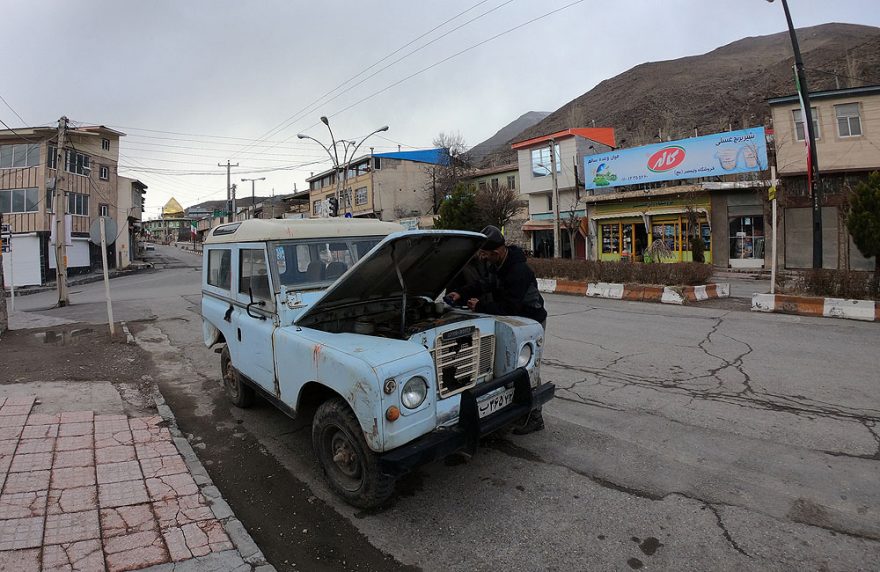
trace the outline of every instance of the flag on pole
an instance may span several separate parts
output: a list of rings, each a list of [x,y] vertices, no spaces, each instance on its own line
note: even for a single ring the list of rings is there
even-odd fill
[[[807,120],[807,110],[804,101],[802,88],[797,71],[795,66],[795,82],[801,108],[801,115],[804,126],[804,141],[806,154],[807,172],[807,188],[812,190],[812,181],[813,173],[812,158],[810,146],[811,135],[813,128],[812,122]]]
[[[191,237],[194,241],[196,239],[198,235],[197,230],[197,221],[195,220],[191,220],[190,223]]]

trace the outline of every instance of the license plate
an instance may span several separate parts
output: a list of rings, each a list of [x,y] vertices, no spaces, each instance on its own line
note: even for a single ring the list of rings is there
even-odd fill
[[[490,396],[481,400],[477,403],[479,417],[482,418],[492,414],[500,410],[509,405],[513,402],[514,392],[514,388],[510,388],[501,393]]]

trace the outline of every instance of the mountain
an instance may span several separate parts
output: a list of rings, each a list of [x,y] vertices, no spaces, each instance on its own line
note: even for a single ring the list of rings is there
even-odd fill
[[[492,164],[492,159],[491,154],[500,147],[509,146],[508,142],[515,138],[526,129],[538,123],[551,114],[550,112],[529,111],[501,129],[488,139],[471,148],[468,153],[470,160],[473,164]]]
[[[767,98],[794,93],[792,48],[788,31],[771,35],[745,38],[701,55],[665,61],[644,63],[605,81],[505,142],[492,146],[488,153],[496,162],[514,162],[515,154],[510,148],[510,143],[574,127],[604,126],[615,128],[618,143],[622,148],[654,143],[662,130],[663,140],[690,137],[695,133],[704,134],[759,125],[771,126]],[[830,23],[796,30],[810,91],[880,84],[880,28],[853,24]]]

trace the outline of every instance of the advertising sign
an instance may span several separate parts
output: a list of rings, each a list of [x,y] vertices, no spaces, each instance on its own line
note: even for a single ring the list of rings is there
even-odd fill
[[[707,177],[767,170],[767,145],[763,127],[721,133],[586,156],[584,160],[584,172],[586,176],[586,189],[599,189],[661,181]]]

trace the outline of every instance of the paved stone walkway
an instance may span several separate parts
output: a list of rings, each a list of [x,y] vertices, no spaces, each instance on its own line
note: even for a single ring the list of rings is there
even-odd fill
[[[31,413],[35,400],[31,397],[0,397],[0,570],[33,571],[63,570],[120,572],[156,566],[162,569],[251,570],[252,566],[245,562],[207,501],[162,417],[129,418],[124,415],[100,415],[88,410],[47,414]],[[220,500],[223,511],[229,516],[228,506]]]

